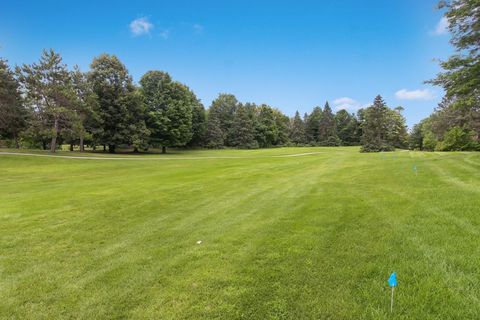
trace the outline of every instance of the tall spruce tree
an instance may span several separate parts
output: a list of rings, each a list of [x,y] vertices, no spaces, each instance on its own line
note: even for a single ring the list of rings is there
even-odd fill
[[[391,151],[395,148],[387,142],[388,118],[388,112],[389,110],[381,96],[379,94],[375,99],[373,105],[363,110],[362,114],[362,145],[361,152],[370,152]]]
[[[337,132],[335,117],[329,105],[328,101],[327,101],[322,112],[322,116],[319,121],[318,138],[318,144],[324,146],[336,146],[340,145],[341,141],[338,137]]]
[[[302,145],[306,143],[305,134],[305,124],[297,110],[294,117],[291,119],[290,124],[290,128],[289,137],[291,142],[296,145]]]
[[[6,60],[0,59],[0,139],[5,138],[13,140],[16,148],[20,148],[19,141],[20,133],[26,129],[27,123],[27,113],[20,94],[19,84],[14,74],[9,67]]]
[[[318,145],[318,141],[320,125],[321,120],[322,116],[322,110],[321,108],[317,106],[312,111],[308,116],[306,119],[305,125],[306,139],[307,143],[311,145]]]
[[[255,149],[259,147],[259,145],[256,139],[256,106],[253,104],[247,103],[244,105],[240,104],[236,111],[235,117],[235,121],[233,126],[234,138],[233,142],[235,146],[239,148],[250,149]]]

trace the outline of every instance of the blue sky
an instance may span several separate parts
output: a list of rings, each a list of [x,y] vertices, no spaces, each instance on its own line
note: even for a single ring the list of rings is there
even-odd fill
[[[53,48],[61,54],[68,65],[77,64],[86,71],[93,57],[105,52],[117,55],[126,65],[137,82],[146,71],[154,69],[168,71],[173,78],[188,85],[207,107],[220,92],[234,93],[241,102],[267,103],[292,116],[297,108],[301,113],[308,112],[316,105],[322,106],[327,99],[334,108],[347,108],[351,111],[372,101],[377,94],[381,94],[391,108],[402,104],[409,127],[429,115],[442,97],[440,88],[424,85],[424,81],[432,78],[440,70],[435,59],[446,59],[452,52],[441,11],[435,9],[437,0],[396,0],[248,1],[141,1],[22,1],[3,2],[0,14],[0,56],[8,59],[11,64],[31,63],[39,59],[42,48]]]

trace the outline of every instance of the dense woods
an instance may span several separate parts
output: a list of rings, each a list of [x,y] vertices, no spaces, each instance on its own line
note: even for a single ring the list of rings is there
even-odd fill
[[[14,71],[5,60],[0,59],[0,139],[10,147],[43,148],[54,152],[61,144],[78,145],[81,152],[87,144],[95,150],[100,147],[113,153],[120,147],[128,147],[137,152],[154,147],[166,152],[168,147],[245,148],[266,148],[280,146],[326,146],[361,145],[364,152],[392,151],[396,148],[407,148],[425,150],[480,150],[480,144],[480,6],[477,1],[457,0],[450,2],[441,2],[440,7],[446,8],[452,40],[458,53],[440,64],[445,71],[429,82],[442,87],[447,94],[431,116],[414,126],[409,135],[402,112],[403,107],[389,108],[381,96],[377,96],[371,106],[361,109],[355,114],[340,110],[335,113],[327,101],[323,107],[317,106],[303,116],[297,111],[291,118],[273,106],[238,101],[234,94],[220,93],[207,110],[190,88],[174,79],[166,72],[155,70],[149,71],[135,84],[125,65],[114,55],[105,54],[94,58],[87,73],[76,68],[67,68],[60,55],[52,50],[45,50],[36,64],[17,66]]]
[[[301,117],[298,111],[290,118],[274,107],[265,104],[241,103],[233,94],[221,93],[206,110],[193,91],[183,84],[172,79],[168,73],[156,70],[148,71],[136,86],[126,67],[116,56],[105,54],[93,59],[88,72],[82,72],[76,67],[70,69],[63,63],[60,55],[52,50],[45,50],[36,64],[17,66],[14,73],[4,59],[0,63],[2,87],[0,110],[2,139],[9,141],[10,147],[21,147],[50,149],[53,153],[61,144],[69,144],[72,150],[77,145],[82,152],[87,144],[94,149],[101,148],[113,153],[120,147],[128,147],[137,152],[154,147],[166,152],[168,147],[245,148],[249,149],[282,146],[331,146],[367,144],[365,151],[391,150],[395,147],[405,147],[407,140],[405,120],[399,111],[388,108],[379,96],[373,105],[354,114],[342,109],[334,114],[327,101],[323,108],[316,106],[311,112]]]

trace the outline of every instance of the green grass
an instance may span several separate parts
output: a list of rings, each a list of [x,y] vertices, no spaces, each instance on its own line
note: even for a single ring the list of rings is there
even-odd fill
[[[283,148],[264,150],[177,151],[169,155],[118,155],[114,157],[159,158],[163,161],[102,160],[0,155],[0,319],[428,319],[476,319],[480,312],[480,153],[447,153],[399,152],[382,154],[360,154],[356,148]],[[393,314],[389,313],[389,291],[386,281],[392,270],[397,272],[399,282]],[[307,152],[321,153],[295,157],[276,157]],[[104,158],[112,155],[93,154]]]

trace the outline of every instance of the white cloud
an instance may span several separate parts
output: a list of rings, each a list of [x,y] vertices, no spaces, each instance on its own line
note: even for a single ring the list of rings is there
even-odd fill
[[[203,33],[204,28],[203,25],[198,24],[194,24],[193,27],[194,33],[199,34]]]
[[[443,35],[448,33],[449,22],[447,18],[443,16],[437,24],[434,31],[431,33],[434,35]]]
[[[150,32],[154,27],[154,26],[149,20],[147,17],[143,17],[133,20],[129,25],[131,33],[135,36],[147,35],[151,33]]]
[[[401,89],[395,93],[395,97],[398,99],[403,100],[431,100],[435,98],[434,92],[428,89],[418,90],[413,90]]]
[[[344,109],[350,111],[356,111],[365,106],[353,99],[348,97],[340,97],[342,98],[338,98],[333,101],[335,111],[338,111]]]

